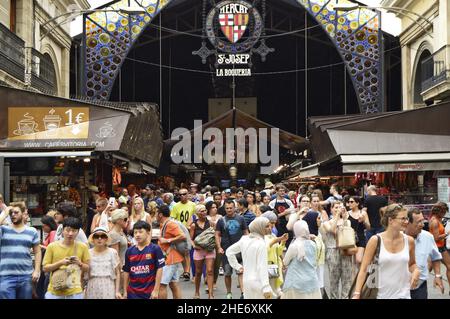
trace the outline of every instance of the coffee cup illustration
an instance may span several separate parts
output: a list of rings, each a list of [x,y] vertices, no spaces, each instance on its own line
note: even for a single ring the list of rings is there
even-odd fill
[[[34,121],[34,117],[26,113],[25,115],[24,113],[24,118],[20,120],[17,124],[18,125],[18,129],[14,130],[13,133],[14,135],[18,135],[18,136],[22,135],[33,134],[38,131],[37,130],[38,124]]]
[[[97,137],[102,138],[115,137],[116,135],[115,131],[113,128],[111,123],[105,121],[104,126],[100,127],[99,130],[98,134],[96,134]]]
[[[46,115],[43,119],[46,135],[46,136],[50,137],[54,137],[56,136],[58,132],[58,128],[60,127],[61,121],[62,119],[60,115],[54,115],[55,110],[51,109],[50,114]]]

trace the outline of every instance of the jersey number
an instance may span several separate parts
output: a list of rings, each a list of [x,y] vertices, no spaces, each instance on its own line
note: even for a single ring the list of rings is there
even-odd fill
[[[185,211],[187,212],[182,212],[184,211],[180,212],[180,222],[184,223],[185,221],[187,222],[189,218],[189,212]]]

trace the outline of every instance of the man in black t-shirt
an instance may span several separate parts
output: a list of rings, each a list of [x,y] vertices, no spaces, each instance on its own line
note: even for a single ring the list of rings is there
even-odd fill
[[[370,230],[366,231],[366,235],[367,241],[374,235],[375,235],[385,230],[384,229],[381,224],[380,219],[381,221],[380,210],[381,208],[387,206],[388,202],[386,197],[378,195],[377,192],[377,187],[374,185],[372,185],[367,188],[368,195],[365,200],[363,209],[367,212],[371,226]]]

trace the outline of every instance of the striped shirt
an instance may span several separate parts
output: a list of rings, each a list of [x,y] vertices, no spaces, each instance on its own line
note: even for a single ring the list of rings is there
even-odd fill
[[[141,251],[135,245],[127,249],[125,256],[125,264],[122,269],[129,274],[129,283],[127,291],[128,299],[149,299],[154,288],[156,277],[156,273],[158,269],[164,267],[165,263],[165,258],[160,247],[152,243],[147,246]]]
[[[4,226],[0,226],[0,276],[29,275],[33,274],[33,265],[30,250],[34,245],[38,245],[40,241],[39,240],[38,234],[36,229],[31,227],[25,227],[22,232],[17,232],[13,227],[2,225]]]

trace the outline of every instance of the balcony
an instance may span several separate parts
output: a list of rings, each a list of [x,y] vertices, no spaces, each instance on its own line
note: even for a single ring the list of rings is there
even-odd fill
[[[450,45],[446,45],[437,51],[429,57],[422,61],[422,90],[421,94],[424,100],[424,101],[433,100],[444,100],[450,98]]]
[[[53,94],[57,93],[56,90],[56,80],[55,69],[53,64],[49,56],[42,54],[36,50],[32,48],[30,53],[31,55],[31,86],[36,89],[44,93]]]
[[[0,69],[9,74],[15,78],[23,82],[25,73],[24,41],[17,36],[6,27],[0,23]]]

